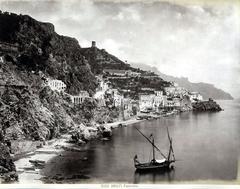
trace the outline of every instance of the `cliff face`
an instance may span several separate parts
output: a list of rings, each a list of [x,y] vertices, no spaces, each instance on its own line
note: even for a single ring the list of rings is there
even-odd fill
[[[180,78],[167,75],[162,73],[155,67],[153,67],[141,64],[136,64],[132,65],[140,68],[144,70],[150,70],[154,72],[160,76],[162,78],[167,81],[173,81],[179,84],[179,86],[183,87],[190,91],[198,91],[202,95],[204,99],[207,99],[212,98],[218,100],[232,100],[233,98],[230,94],[222,90],[215,87],[214,85],[206,83],[200,82],[202,83],[194,83],[190,82],[187,78]]]
[[[12,64],[17,67],[16,71],[18,71],[22,81],[28,85],[32,84],[34,79],[23,74],[19,73],[23,71],[28,73],[31,72],[36,74],[43,73],[48,77],[59,79],[66,83],[67,87],[67,92],[71,94],[77,94],[81,90],[85,89],[91,93],[93,93],[97,84],[94,76],[92,73],[89,65],[80,51],[81,48],[78,43],[77,40],[72,38],[58,35],[54,30],[54,26],[52,24],[39,22],[30,17],[25,15],[5,14],[0,14],[0,42],[5,43],[0,46],[9,46],[9,50],[7,53],[5,47],[5,55]],[[16,49],[11,50],[11,47]]]
[[[62,80],[67,86],[66,92],[70,94],[78,94],[80,90],[85,90],[92,94],[97,86],[97,82],[86,59],[81,53],[81,48],[76,39],[59,35],[55,32],[53,24],[39,22],[26,15],[19,15],[7,13],[0,13],[0,55],[4,61],[0,63],[0,127],[3,136],[2,141],[7,141],[23,139],[26,140],[43,140],[53,138],[85,121],[83,118],[83,111],[76,111],[70,101],[69,95],[55,92],[44,85],[44,78],[50,78]]]

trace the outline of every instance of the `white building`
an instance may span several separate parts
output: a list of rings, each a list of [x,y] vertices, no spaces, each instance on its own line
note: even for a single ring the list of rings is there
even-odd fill
[[[98,106],[106,106],[105,96],[105,92],[109,89],[109,81],[104,80],[102,75],[97,75],[99,76],[96,76],[98,81],[98,85],[99,84],[95,94],[94,97],[97,101],[98,102]]]
[[[161,97],[163,96],[163,91],[154,91],[155,95]]]
[[[168,98],[165,94],[163,97],[163,105],[162,103],[163,107],[169,108],[173,108],[175,106],[175,102],[172,98]]]
[[[105,81],[102,77],[102,75],[98,76],[97,77],[98,83],[99,85],[97,89],[97,91],[104,91],[104,92],[109,89],[109,81]]]
[[[189,94],[190,100],[191,102],[202,101],[203,99],[202,95],[198,92],[190,92]]]
[[[113,98],[113,106],[118,107],[120,107],[122,105],[122,101],[124,97],[123,96],[118,90],[119,89],[108,89],[105,93],[108,97]]]
[[[104,98],[105,92],[106,91],[97,91],[94,96],[94,97],[97,101],[98,102],[98,106],[106,106],[105,97]]]
[[[164,89],[166,93],[167,96],[173,96],[175,94],[176,88],[177,87],[171,86],[169,87],[165,87]]]
[[[56,80],[56,79],[53,80],[47,79],[47,85],[53,90],[55,90],[59,92],[64,91],[65,91],[66,87],[66,84],[60,80]]]
[[[155,95],[153,94],[141,94],[139,97],[139,105],[140,111],[143,111],[149,109],[153,109],[154,101],[154,99]]]
[[[156,111],[157,111],[159,107],[163,105],[163,91],[155,91],[155,93],[154,91],[155,95],[153,99],[153,106]]]
[[[72,94],[71,99],[71,100],[73,104],[82,104],[86,98],[90,98],[89,95],[90,94],[86,91],[80,91],[79,95],[77,95],[73,96]]]
[[[175,107],[180,107],[181,106],[181,102],[180,98],[173,98],[172,102],[173,100],[174,104]]]
[[[116,107],[120,107],[122,104],[123,99],[124,99],[123,95],[121,95],[117,89],[113,89],[112,92],[113,93],[114,105]]]
[[[139,96],[139,105],[140,111],[143,111],[147,109],[151,109],[157,111],[160,106],[163,106],[163,91],[154,91],[154,94],[143,94]]]

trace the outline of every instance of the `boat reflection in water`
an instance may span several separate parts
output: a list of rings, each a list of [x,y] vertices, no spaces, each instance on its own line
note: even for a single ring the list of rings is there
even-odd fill
[[[140,171],[136,169],[135,173],[134,174],[134,184],[145,183],[155,183],[163,181],[171,182],[172,181],[175,179],[175,171],[174,167],[171,167],[171,168],[163,170],[157,170],[149,172],[150,171]]]

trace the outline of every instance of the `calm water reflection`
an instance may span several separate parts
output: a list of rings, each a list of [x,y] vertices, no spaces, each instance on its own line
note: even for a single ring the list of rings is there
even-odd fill
[[[183,113],[174,117],[163,118],[158,120],[148,121],[135,124],[142,132],[149,136],[153,132],[156,144],[163,152],[167,153],[169,145],[167,137],[166,127],[168,127],[173,140],[173,146],[176,158],[180,161],[175,162],[175,169],[169,172],[160,173],[144,174],[135,173],[135,169],[133,163],[133,157],[137,153],[140,161],[147,161],[150,159],[151,147],[146,141],[134,128],[130,126],[123,128],[115,129],[113,133],[114,137],[109,141],[99,141],[91,142],[83,148],[87,151],[80,153],[72,153],[66,152],[63,161],[56,161],[55,168],[51,167],[47,170],[45,170],[45,174],[62,173],[66,175],[74,174],[80,172],[88,175],[92,178],[88,182],[96,181],[111,182],[119,182],[140,183],[144,182],[154,183],[162,181],[189,180],[217,179],[226,180],[236,179],[237,175],[238,161],[240,145],[240,128],[239,124],[240,120],[240,104],[233,101],[223,101],[219,102],[225,111],[214,113]],[[82,161],[81,157],[88,156],[88,161]],[[160,153],[157,158],[161,158]]]

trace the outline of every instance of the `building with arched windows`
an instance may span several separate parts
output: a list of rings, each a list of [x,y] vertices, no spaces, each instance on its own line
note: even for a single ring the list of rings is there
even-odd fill
[[[56,80],[56,79],[53,80],[47,79],[47,85],[53,90],[55,90],[59,92],[64,91],[65,91],[66,87],[66,84],[60,80]]]
[[[71,99],[72,103],[76,105],[78,104],[82,104],[86,98],[90,98],[89,95],[90,94],[86,91],[81,91],[80,90],[79,95],[75,95],[73,96],[72,94]]]

